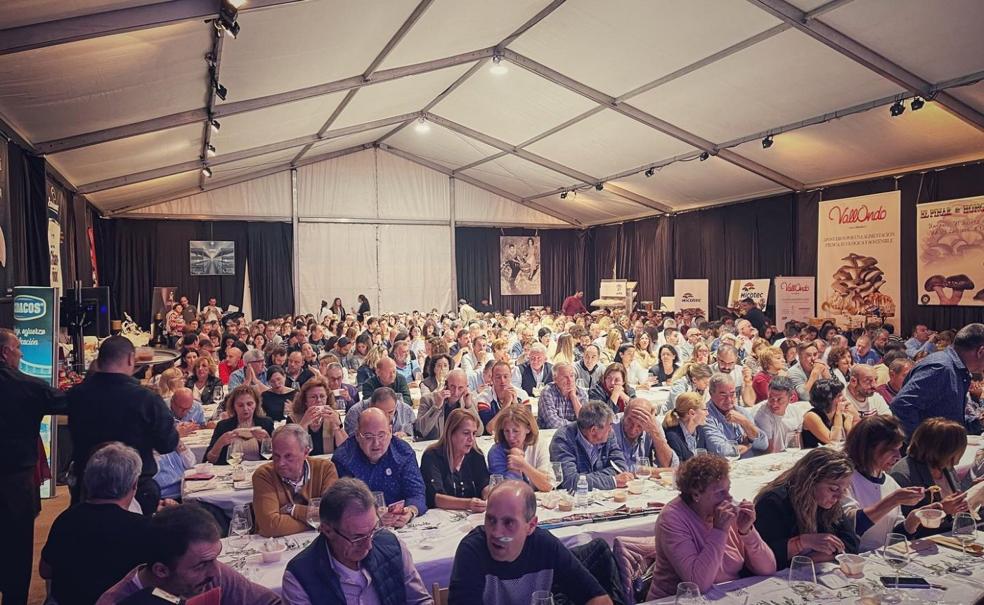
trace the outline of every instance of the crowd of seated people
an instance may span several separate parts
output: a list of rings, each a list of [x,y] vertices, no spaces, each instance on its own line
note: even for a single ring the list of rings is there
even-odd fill
[[[272,460],[252,474],[255,530],[265,537],[310,531],[308,505],[319,497],[321,551],[306,550],[289,566],[283,589],[293,602],[316,602],[340,590],[347,596],[350,576],[336,565],[389,577],[376,590],[398,577],[408,599],[420,589],[407,549],[391,532],[433,509],[485,512],[486,524],[461,541],[451,585],[451,602],[514,593],[513,568],[499,578],[497,568],[518,560],[533,573],[545,560],[556,562],[555,577],[570,577],[578,568],[543,535],[526,503],[527,494],[559,488],[572,491],[583,476],[592,490],[625,487],[641,463],[674,477],[681,495],[664,509],[657,522],[650,598],[672,595],[677,581],[693,581],[702,587],[747,573],[770,574],[801,553],[823,562],[840,553],[879,549],[890,531],[915,536],[935,532],[919,524],[918,510],[942,510],[948,519],[967,510],[968,479],[954,470],[966,451],[968,434],[980,434],[983,416],[984,324],[971,324],[940,339],[920,324],[907,342],[880,326],[842,332],[832,324],[816,328],[789,321],[781,331],[768,324],[762,334],[745,318],[709,322],[687,314],[664,318],[657,313],[557,315],[548,310],[476,314],[466,323],[451,314],[417,312],[374,316],[367,312],[277,318],[266,322],[200,316],[198,333],[183,328],[181,362],[147,385],[166,400],[180,435],[214,427],[203,461],[259,460],[262,442],[272,440]],[[748,458],[781,452],[794,446],[808,450],[795,465],[764,487],[752,502],[731,500],[727,458]],[[137,577],[152,574],[155,565],[173,565],[183,546],[174,543],[169,553],[150,555]],[[162,453],[159,473],[179,473],[190,466],[186,452]],[[598,587],[588,582],[569,585],[582,602],[596,602]],[[542,560],[500,538],[520,532]],[[366,504],[373,491],[395,506],[382,509]],[[336,577],[317,576],[326,551]],[[185,507],[173,490],[161,510]],[[210,528],[183,539],[209,543]],[[201,405],[221,402],[215,416],[205,417]],[[412,441],[430,442],[419,461]],[[495,441],[487,452],[478,446],[483,434]]]

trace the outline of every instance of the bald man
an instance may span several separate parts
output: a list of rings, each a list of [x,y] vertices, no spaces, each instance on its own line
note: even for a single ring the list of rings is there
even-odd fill
[[[548,531],[537,527],[536,499],[532,488],[525,482],[510,480],[497,485],[490,494],[484,517],[484,525],[474,529],[460,541],[456,552],[449,586],[448,605],[526,605],[534,591],[553,591],[555,586],[562,586],[563,593],[571,602],[592,605],[610,605],[613,601],[595,578],[559,540]]]
[[[380,387],[387,387],[392,389],[401,395],[405,403],[412,406],[413,404],[408,384],[405,378],[398,374],[395,361],[389,357],[383,357],[376,363],[375,370],[375,375],[364,382],[362,387],[364,400],[370,399],[374,391]]]
[[[442,433],[446,419],[454,409],[461,408],[470,412],[474,415],[478,429],[478,434],[482,434],[484,427],[478,412],[478,397],[468,390],[468,379],[466,373],[460,369],[455,369],[448,374],[443,389],[429,393],[421,398],[417,418],[414,423],[415,432],[420,440],[434,440],[439,438]]]
[[[845,400],[859,412],[861,417],[877,414],[892,416],[892,412],[882,395],[877,392],[877,372],[871,365],[855,364],[850,368],[848,385],[844,392]]]
[[[192,389],[181,387],[175,390],[168,402],[171,411],[175,418],[179,435],[183,437],[205,426],[206,422],[202,405],[194,399]]]

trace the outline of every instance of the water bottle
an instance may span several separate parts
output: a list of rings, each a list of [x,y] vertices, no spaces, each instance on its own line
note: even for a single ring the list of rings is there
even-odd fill
[[[575,504],[576,508],[581,509],[586,508],[588,504],[588,494],[589,490],[588,481],[586,475],[580,474],[576,483],[575,500]]]

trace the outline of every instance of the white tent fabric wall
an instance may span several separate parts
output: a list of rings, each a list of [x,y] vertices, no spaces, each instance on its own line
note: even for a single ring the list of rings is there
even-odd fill
[[[397,225],[379,225],[377,229],[379,246],[378,278],[380,299],[377,309],[383,312],[393,312],[414,309],[425,311],[435,308],[442,312],[453,309],[452,283],[455,273],[451,257],[451,234],[448,226]]]
[[[299,275],[300,294],[296,311],[304,313],[318,313],[322,299],[330,302],[335,297],[340,297],[347,307],[356,306],[356,296],[363,293],[368,299],[372,308],[379,309],[377,240],[376,226],[361,224],[338,224],[302,223],[298,225]]]
[[[570,227],[570,225],[553,217],[524,206],[460,180],[455,180],[455,214],[456,224],[501,225],[511,225],[524,224],[542,226]]]
[[[289,221],[291,214],[291,186],[289,170],[264,177],[184,197],[161,204],[146,207],[128,214],[138,215],[175,217],[188,216],[200,216],[218,219],[225,217],[278,218]]]
[[[344,218],[377,218],[376,177],[374,150],[368,150],[297,168],[298,215],[302,218],[319,217]]]

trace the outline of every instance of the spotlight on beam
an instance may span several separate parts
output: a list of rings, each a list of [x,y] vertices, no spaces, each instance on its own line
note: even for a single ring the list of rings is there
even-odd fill
[[[647,169],[644,174],[647,178],[654,176],[655,172],[655,167],[650,167],[652,168]]]
[[[212,118],[209,119],[209,124],[212,134],[218,134],[221,127],[220,123],[216,120]]]
[[[492,58],[492,64],[490,68],[490,72],[496,75],[503,75],[508,73],[508,68],[503,61],[501,55],[495,54]]]
[[[430,126],[428,122],[425,117],[421,116],[417,121],[414,128],[417,133],[423,134],[429,132]]]
[[[230,35],[233,39],[237,38],[241,28],[237,22],[238,10],[239,6],[243,4],[243,0],[224,0],[220,7],[218,20],[214,22],[220,35],[224,32]]]
[[[211,177],[213,173],[210,167],[206,165],[207,166],[203,166],[202,170],[202,174],[206,177]]]
[[[214,157],[216,154],[216,149],[213,145],[209,144],[206,147],[206,157]]]
[[[917,111],[921,109],[925,105],[925,101],[919,97],[914,97],[910,104],[912,111]]]
[[[890,108],[890,113],[892,117],[897,117],[903,114],[905,110],[905,106],[902,104],[901,100],[897,100]]]
[[[768,149],[774,144],[774,140],[772,135],[769,135],[763,138],[761,142],[763,149]]]
[[[568,195],[568,192],[566,191],[560,193],[560,198],[562,199],[566,199]]]
[[[707,160],[710,156],[710,154],[706,151],[705,151],[700,154],[699,159],[702,162]]]
[[[604,188],[604,184],[602,183],[597,183],[595,186],[595,190],[598,191],[602,191]]]

